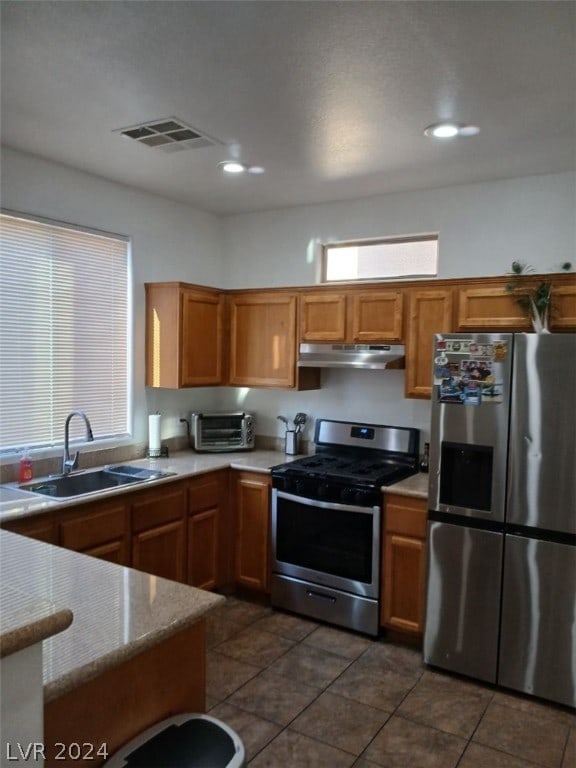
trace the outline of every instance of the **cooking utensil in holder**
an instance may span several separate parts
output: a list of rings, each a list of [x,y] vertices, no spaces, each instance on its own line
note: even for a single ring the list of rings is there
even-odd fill
[[[285,437],[285,454],[290,455],[297,455],[299,452],[299,433],[295,430],[286,430]]]

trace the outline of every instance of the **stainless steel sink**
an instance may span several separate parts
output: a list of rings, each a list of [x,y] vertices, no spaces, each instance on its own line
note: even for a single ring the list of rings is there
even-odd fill
[[[103,469],[65,475],[51,476],[34,482],[18,485],[18,489],[57,499],[64,499],[93,493],[121,486],[138,484],[157,479],[173,476],[174,472],[163,472],[127,465],[119,465]]]

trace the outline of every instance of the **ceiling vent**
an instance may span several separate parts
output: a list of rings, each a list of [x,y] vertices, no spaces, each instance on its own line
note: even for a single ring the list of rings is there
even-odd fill
[[[170,153],[179,151],[224,144],[223,142],[203,134],[196,129],[188,125],[178,118],[169,117],[112,131],[126,138],[131,139],[154,150],[160,150]]]

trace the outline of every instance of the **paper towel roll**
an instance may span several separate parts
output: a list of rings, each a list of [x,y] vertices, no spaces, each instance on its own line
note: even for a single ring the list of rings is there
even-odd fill
[[[149,416],[149,457],[157,457],[161,455],[161,414],[153,414]]]

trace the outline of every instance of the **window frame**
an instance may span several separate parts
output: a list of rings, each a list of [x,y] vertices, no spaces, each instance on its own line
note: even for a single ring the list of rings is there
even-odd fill
[[[417,235],[413,235],[382,237],[339,241],[329,241],[321,243],[321,258],[320,283],[324,285],[334,285],[346,283],[357,284],[380,282],[390,282],[402,280],[431,280],[438,279],[438,253],[436,260],[436,270],[435,274],[414,273],[403,275],[399,275],[372,277],[347,278],[339,280],[331,280],[327,279],[328,263],[328,250],[330,249],[378,245],[420,242],[434,242],[439,243],[439,232],[428,232]]]

